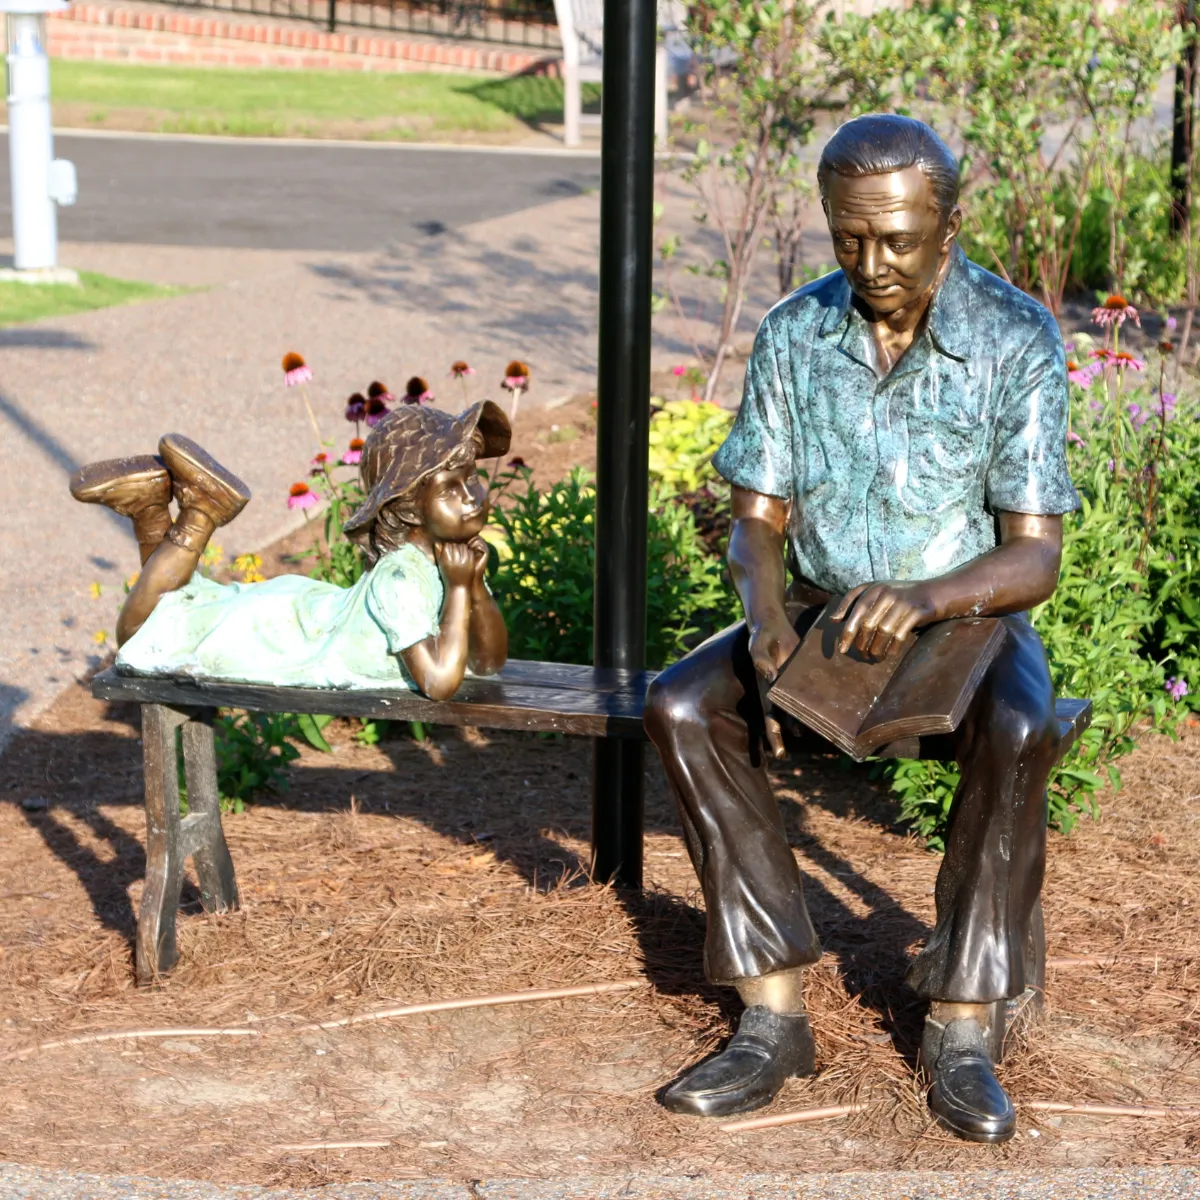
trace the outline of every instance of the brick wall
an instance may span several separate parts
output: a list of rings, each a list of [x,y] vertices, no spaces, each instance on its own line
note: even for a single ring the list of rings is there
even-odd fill
[[[301,22],[278,21],[242,14],[204,14],[146,4],[80,3],[47,19],[49,53],[56,58],[199,66],[396,71],[420,70],[508,75],[526,73],[558,75],[560,66],[555,52],[366,31],[330,33]]]

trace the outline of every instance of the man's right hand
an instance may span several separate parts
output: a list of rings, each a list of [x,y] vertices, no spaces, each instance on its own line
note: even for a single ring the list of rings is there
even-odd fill
[[[784,614],[756,623],[750,627],[749,650],[756,672],[769,683],[773,682],[782,668],[800,644],[800,639]]]

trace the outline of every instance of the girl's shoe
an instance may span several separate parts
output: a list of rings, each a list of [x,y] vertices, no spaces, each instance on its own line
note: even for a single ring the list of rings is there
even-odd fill
[[[167,434],[159,442],[159,452],[169,472],[180,515],[166,535],[178,545],[197,552],[201,552],[215,528],[228,524],[239,514],[252,497],[248,487],[194,442],[180,434]]]
[[[171,524],[169,505],[172,494],[171,477],[159,458],[148,454],[88,464],[76,472],[70,480],[71,495],[80,502],[101,504],[132,520],[144,563],[166,534]]]

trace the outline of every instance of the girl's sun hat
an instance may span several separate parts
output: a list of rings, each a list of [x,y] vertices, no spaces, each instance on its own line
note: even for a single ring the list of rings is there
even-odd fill
[[[511,427],[505,412],[491,400],[475,404],[457,416],[425,405],[409,405],[391,411],[372,428],[361,453],[360,475],[367,498],[361,507],[347,520],[343,530],[348,539],[368,548],[375,521],[385,506],[412,493],[427,477],[444,468],[450,461],[466,453],[476,459],[496,458],[507,453],[511,439]]]

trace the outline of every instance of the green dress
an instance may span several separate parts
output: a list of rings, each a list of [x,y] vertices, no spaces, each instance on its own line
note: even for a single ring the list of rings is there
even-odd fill
[[[140,675],[182,675],[205,679],[287,686],[346,688],[392,685],[415,690],[398,653],[438,632],[444,588],[437,568],[419,549],[406,545],[381,557],[376,566],[348,589],[302,576],[290,575],[250,584],[220,584],[197,574],[184,587],[163,596],[141,629],[119,650],[117,670]]]

